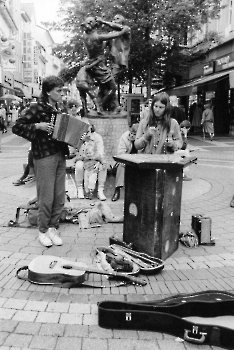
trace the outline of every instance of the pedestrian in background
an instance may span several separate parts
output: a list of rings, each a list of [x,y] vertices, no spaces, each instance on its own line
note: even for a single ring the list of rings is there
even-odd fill
[[[21,177],[17,180],[12,183],[16,186],[18,186],[23,185],[27,183],[31,183],[35,181],[36,180],[35,175],[33,158],[31,148],[30,148],[28,152],[27,162],[28,163],[23,165],[24,169],[24,171]]]
[[[60,217],[64,206],[65,198],[65,186],[66,164],[65,156],[69,154],[68,146],[64,143],[51,138],[54,127],[52,120],[56,117],[58,110],[56,109],[57,103],[62,101],[62,88],[64,84],[62,80],[55,76],[49,76],[43,80],[42,87],[42,92],[38,102],[31,103],[28,108],[24,109],[12,129],[13,133],[26,139],[31,142],[31,147],[33,158],[36,177],[37,194],[39,209],[38,221],[39,233],[39,241],[44,246],[49,247],[53,244],[58,245],[62,245],[63,243],[57,230],[59,226]]]
[[[136,134],[139,124],[133,124],[127,131],[123,133],[119,141],[119,143],[117,153],[118,155],[125,154],[135,154],[137,153],[137,149],[135,147],[134,143],[136,136]],[[117,201],[119,199],[120,195],[120,189],[124,186],[125,166],[124,164],[119,163],[117,166],[115,185],[115,191],[113,195],[111,200],[113,201]]]
[[[202,106],[200,103],[196,103],[194,106],[193,113],[192,121],[192,125],[194,132],[197,132],[201,130],[201,126],[202,114],[203,111]]]
[[[203,111],[201,123],[203,131],[203,137],[205,140],[205,134],[208,133],[210,137],[210,141],[212,141],[214,136],[214,117],[213,112],[211,108],[211,104],[209,102],[204,105],[205,110]]]
[[[171,117],[171,106],[169,97],[167,93],[163,92],[156,95],[153,99],[149,113],[145,118],[140,121],[136,136],[135,146],[139,153],[152,154],[172,153],[177,150],[181,148],[183,143],[179,125],[177,121]]]

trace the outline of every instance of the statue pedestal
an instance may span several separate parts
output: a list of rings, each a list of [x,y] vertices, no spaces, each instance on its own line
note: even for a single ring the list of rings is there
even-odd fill
[[[90,123],[94,125],[95,131],[101,135],[103,139],[106,159],[109,164],[109,166],[113,166],[115,163],[113,156],[117,155],[117,151],[120,138],[123,133],[128,130],[129,126],[128,125],[127,114],[124,110],[124,112],[116,113],[117,114],[107,112],[103,115],[98,115],[95,111],[90,111],[87,117],[89,119]]]

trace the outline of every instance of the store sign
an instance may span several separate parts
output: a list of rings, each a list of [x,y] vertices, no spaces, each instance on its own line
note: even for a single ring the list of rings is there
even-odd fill
[[[24,70],[24,82],[27,83],[33,83],[33,81],[32,70]]]
[[[210,62],[209,62],[204,65],[204,67],[203,74],[206,75],[214,73],[214,61]]]
[[[32,34],[29,32],[24,32],[23,35],[24,40],[23,41],[23,52],[27,53],[24,56],[24,65],[23,78],[25,83],[33,83],[33,72],[32,68],[33,62],[33,51],[32,38]]]
[[[216,66],[215,70],[216,72],[220,71],[234,67],[234,53],[232,53],[228,55],[220,58],[216,59]]]
[[[4,79],[4,84],[5,82],[7,86],[8,84],[10,88],[12,85],[12,78],[5,76]]]
[[[13,88],[13,77],[12,73],[8,72],[4,72],[3,70],[3,84],[4,86],[9,88]]]

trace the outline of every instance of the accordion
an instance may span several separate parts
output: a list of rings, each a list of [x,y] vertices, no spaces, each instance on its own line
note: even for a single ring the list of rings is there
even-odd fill
[[[52,136],[53,139],[67,143],[67,144],[76,148],[79,149],[82,144],[82,142],[81,138],[84,134],[88,132],[89,128],[89,124],[86,123],[76,118],[65,113],[61,113],[63,114],[58,114],[55,121],[54,130]]]

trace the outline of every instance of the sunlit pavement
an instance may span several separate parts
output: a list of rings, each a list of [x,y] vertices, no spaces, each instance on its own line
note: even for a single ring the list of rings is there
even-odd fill
[[[165,267],[162,273],[150,276],[139,275],[148,282],[144,288],[136,285],[98,289],[84,287],[69,289],[50,286],[31,284],[27,281],[19,280],[15,275],[18,268],[28,264],[35,257],[42,254],[56,256],[84,263],[95,267],[95,248],[109,245],[109,237],[115,233],[121,235],[122,231],[122,224],[106,224],[99,228],[80,230],[78,225],[70,224],[62,224],[60,228],[64,244],[60,247],[44,248],[38,241],[36,228],[7,228],[8,221],[15,219],[16,208],[36,195],[34,183],[17,187],[12,184],[22,173],[22,166],[26,161],[29,143],[11,134],[11,130],[2,136],[2,153],[0,153],[0,257],[1,261],[0,294],[0,350],[17,349],[57,349],[66,350],[107,349],[114,350],[123,347],[128,350],[139,349],[161,349],[192,349],[197,347],[184,342],[180,342],[172,336],[156,332],[113,330],[103,329],[98,326],[98,302],[104,300],[136,301],[155,300],[181,293],[191,293],[209,290],[219,290],[232,292],[234,288],[234,236],[233,232],[234,216],[234,209],[229,207],[229,203],[234,192],[234,137],[215,137],[213,141],[203,140],[200,135],[189,136],[189,145],[192,154],[198,157],[197,164],[191,165],[185,173],[193,180],[183,182],[181,217],[181,232],[187,232],[191,227],[191,215],[201,214],[212,218],[212,236],[215,240],[215,246],[200,246],[191,250],[180,244],[178,250],[165,261]],[[123,199],[112,203],[109,197],[106,202],[110,205],[114,213],[119,214],[123,211]],[[91,201],[72,199],[70,206],[79,207],[90,205]],[[211,349],[211,346],[202,346],[202,349]],[[22,211],[21,220],[25,217]],[[95,282],[99,277],[95,274]],[[27,222],[22,223],[25,227]]]

